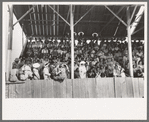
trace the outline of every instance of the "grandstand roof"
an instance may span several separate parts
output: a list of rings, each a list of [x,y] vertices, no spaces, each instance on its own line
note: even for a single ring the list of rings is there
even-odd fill
[[[18,21],[23,28],[24,33],[25,31],[26,36],[41,37],[56,37],[60,38],[71,35],[69,23],[70,23],[70,6],[68,5],[34,5],[36,6],[29,4],[31,5],[14,5],[13,10],[15,15],[18,20],[28,11],[29,11],[29,15],[28,13],[21,21]],[[83,32],[84,33],[84,37],[88,38],[93,36],[91,35],[94,33],[98,33],[98,37],[104,38],[111,37],[126,37],[127,35],[127,27],[106,8],[106,6],[102,5],[73,5],[74,19],[74,23],[76,23],[82,16],[82,18],[74,27],[74,32],[79,33],[79,32]],[[123,23],[127,23],[127,19],[126,12],[127,6],[129,6],[130,10],[130,16],[134,14],[134,15],[131,22],[132,24],[136,18],[136,14],[137,14],[141,6],[140,5],[136,6],[137,5],[107,5],[109,9],[110,9],[119,17],[125,22]],[[137,25],[137,26],[135,30],[140,30],[131,36],[134,37],[142,39],[144,39],[144,14],[143,12],[141,19]],[[66,20],[67,20],[68,24],[57,14],[58,13]],[[52,9],[52,8],[57,11],[55,13]],[[29,9],[33,7],[32,11]]]

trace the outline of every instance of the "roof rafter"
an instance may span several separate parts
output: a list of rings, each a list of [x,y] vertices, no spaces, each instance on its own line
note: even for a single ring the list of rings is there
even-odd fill
[[[33,24],[32,26],[31,24],[32,36],[33,34],[34,36]],[[32,20],[31,13],[30,15],[29,13],[30,19],[31,20]],[[28,8],[30,9],[29,5]],[[32,21],[29,21],[31,22],[32,25],[32,23]]]
[[[36,30],[36,35],[38,35],[38,32],[37,25],[35,25]],[[34,20],[36,20],[36,16],[34,13],[34,19]],[[35,9],[33,7],[33,11],[35,12]],[[35,21],[35,24],[37,24],[37,22]]]
[[[40,20],[39,9],[37,4],[37,6],[38,18],[38,20]],[[41,36],[41,28],[39,24],[39,32]],[[39,21],[39,23],[40,23],[40,22]]]
[[[42,16],[42,22],[43,26],[42,24],[43,30],[43,35],[45,35],[44,28],[44,20],[43,22],[44,18],[43,15],[43,11],[44,5],[42,8],[41,6]]]
[[[48,35],[48,26],[46,26],[46,35]],[[45,6],[45,10],[47,14],[47,6]],[[47,21],[48,20],[47,15],[46,13],[46,19]],[[47,24],[49,23],[46,21],[46,25]]]

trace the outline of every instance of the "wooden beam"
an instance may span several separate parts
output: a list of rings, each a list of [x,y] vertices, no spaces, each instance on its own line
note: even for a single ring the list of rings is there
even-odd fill
[[[119,21],[115,31],[114,33],[114,37],[115,36],[117,32],[120,25],[120,21]]]
[[[12,52],[12,48],[13,36],[13,5],[9,5],[8,8],[9,6],[9,21],[8,36],[8,42],[7,40],[8,44],[7,42],[8,46],[7,53],[7,58],[6,65],[7,63],[6,68],[6,73],[5,71],[6,75],[6,81],[8,81],[10,76],[12,66],[11,62],[12,64],[11,60],[12,54],[11,56]]]
[[[31,25],[32,35],[34,35],[33,25]],[[32,19],[31,14],[29,14],[30,18],[31,21]],[[33,24],[32,20],[31,22],[30,20],[31,24]],[[31,8],[29,7],[28,5],[29,9]]]
[[[103,39],[116,38],[124,38],[127,36],[118,36],[112,37],[114,36],[105,36],[101,37],[97,37],[97,40]],[[46,36],[48,38],[60,38],[58,39],[64,38],[65,39],[66,38],[71,39],[71,36],[66,37],[63,35],[53,36],[55,35],[50,35]],[[44,35],[39,35],[41,36],[35,35],[30,35],[29,37],[28,35],[28,39],[30,37],[35,37],[40,38],[41,37],[46,37]],[[139,39],[142,40],[145,38],[141,37],[132,37],[132,41],[133,40]],[[86,39],[93,39],[93,37],[91,36],[82,36]],[[77,36],[76,35],[75,39],[79,39],[81,37]]]
[[[37,4],[37,6],[38,18],[38,20],[40,20],[39,9]],[[39,33],[41,36],[41,26],[39,24]],[[39,21],[39,23],[40,23],[40,22]]]
[[[115,17],[114,15],[106,24],[101,30],[99,33],[101,34],[101,33],[112,21]],[[124,6],[122,6],[116,14],[117,15],[123,10]]]
[[[141,27],[141,28],[132,33],[131,35],[133,35],[140,31],[141,30],[145,28],[143,27]]]
[[[53,24],[53,18],[52,20],[53,16],[53,13],[49,15],[48,18],[47,22],[50,24]],[[50,35],[53,35],[53,31],[52,26],[49,27]]]
[[[24,24],[22,24],[22,50],[24,46],[24,37],[23,32]]]
[[[36,34],[37,36],[38,34],[38,32],[37,25],[35,25]],[[34,19],[34,20],[36,20],[36,16],[34,13]],[[33,7],[33,11],[35,12],[35,9]],[[35,24],[37,24],[37,22],[35,21]]]
[[[134,16],[135,12],[137,8],[137,4],[134,9],[130,19],[130,23],[131,23]]]
[[[127,31],[128,41],[128,45],[129,59],[129,64],[130,72],[130,76],[133,77],[133,68],[132,55],[132,49],[131,38],[131,34],[130,21],[130,10],[128,6],[126,10],[127,18]]]
[[[70,9],[69,7],[67,15],[67,19],[66,19],[68,22],[68,18],[70,13]],[[66,23],[65,23],[63,33],[64,36],[66,28]]]
[[[43,31],[43,35],[45,35],[44,28],[44,22],[43,11],[44,5],[42,8],[41,6],[42,16],[42,23]]]
[[[55,28],[56,30],[55,25],[55,21],[53,21],[53,34],[55,37]],[[53,10],[53,20],[56,20],[55,13]],[[55,5],[53,5],[53,9],[55,10]]]
[[[63,20],[70,26],[70,25],[59,13],[49,5],[48,5],[55,13],[59,15],[59,17]]]
[[[17,20],[18,21],[14,23],[13,26],[14,26],[19,22],[28,14],[29,14],[30,10],[31,12],[32,10],[35,6],[35,5],[27,11],[21,18]]]
[[[9,28],[8,32],[9,30],[8,35],[8,49],[11,50],[12,50],[12,43],[13,37],[12,39],[13,33],[13,5],[10,5],[9,8]]]
[[[71,27],[70,25],[71,35],[71,79],[74,79],[74,24],[73,20],[74,22],[74,17],[72,7],[72,5],[70,5],[70,23]]]
[[[127,24],[119,17],[108,7],[105,5],[105,6],[115,17],[127,27]]]
[[[48,26],[46,26],[46,34],[48,37]],[[45,6],[45,11],[47,12],[47,6]],[[47,21],[48,19],[47,14],[46,15],[46,19]],[[46,21],[46,25],[47,24],[49,23]]]
[[[141,6],[139,10],[133,23],[130,25],[131,29],[131,35],[135,30],[136,28],[139,23],[144,12],[144,6]]]
[[[93,5],[80,19],[74,24],[74,26],[84,18],[94,7]]]
[[[59,25],[59,16],[57,14],[57,25]],[[57,34],[55,35],[59,35],[59,26],[57,26]],[[59,12],[59,6],[58,4],[57,8],[58,14]]]

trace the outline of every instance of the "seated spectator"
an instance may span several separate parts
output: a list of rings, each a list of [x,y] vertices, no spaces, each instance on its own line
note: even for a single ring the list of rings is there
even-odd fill
[[[81,79],[86,78],[86,74],[87,70],[85,65],[85,61],[81,61],[79,65],[79,69],[78,67],[79,71],[79,75]]]
[[[116,63],[114,67],[114,69],[113,73],[114,77],[121,77],[121,74],[118,63]]]
[[[43,77],[45,80],[50,79],[51,74],[49,72],[49,63],[48,62],[44,64],[43,73]]]
[[[14,82],[18,81],[18,69],[19,71],[18,66],[19,62],[19,58],[16,58],[13,63],[12,66],[11,72],[10,75],[10,81]]]
[[[34,81],[35,80],[39,80],[40,78],[39,71],[38,67],[39,69],[40,65],[39,63],[34,63],[32,66],[33,76]]]
[[[25,81],[23,80],[32,79],[33,75],[32,71],[31,70],[30,59],[26,59],[25,62],[25,63],[21,68],[19,72],[19,79]]]

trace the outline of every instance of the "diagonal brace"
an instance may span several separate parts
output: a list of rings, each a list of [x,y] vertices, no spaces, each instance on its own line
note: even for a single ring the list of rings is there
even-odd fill
[[[134,16],[137,6],[137,4],[134,9],[130,19],[130,24]]]
[[[74,24],[74,26],[84,18],[94,7],[93,5],[80,19]]]
[[[118,19],[119,19],[120,23],[121,21],[127,28],[127,24],[119,17],[108,7],[105,5],[106,8]]]
[[[104,29],[106,27],[110,24],[115,17],[114,15],[109,21],[102,29],[100,32],[101,33]],[[124,6],[122,6],[116,14],[117,15],[123,10]]]
[[[12,25],[14,26],[24,18],[35,6],[35,5],[27,11],[17,22]]]
[[[54,9],[49,5],[48,6],[57,14],[58,14],[59,17],[63,20],[70,26],[70,24],[66,21],[68,20],[66,20]]]
[[[141,27],[141,28],[132,33],[131,35],[133,35],[142,30],[143,29],[145,28],[143,27]]]
[[[63,32],[63,36],[64,35],[66,28],[66,22],[65,24]],[[70,10],[69,8],[67,15],[67,21],[70,13]]]

